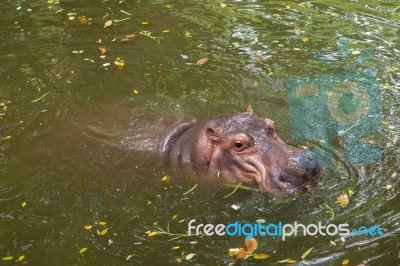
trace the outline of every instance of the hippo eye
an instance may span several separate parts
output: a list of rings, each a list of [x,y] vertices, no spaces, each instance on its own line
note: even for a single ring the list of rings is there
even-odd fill
[[[242,151],[245,147],[245,145],[240,141],[235,141],[234,144],[234,150],[237,151]]]

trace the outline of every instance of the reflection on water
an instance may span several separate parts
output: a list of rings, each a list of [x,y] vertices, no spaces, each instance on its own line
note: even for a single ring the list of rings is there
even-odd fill
[[[339,265],[347,258],[352,266],[363,262],[373,265],[398,265],[399,257],[399,122],[399,4],[368,1],[343,3],[332,1],[305,2],[253,1],[226,2],[210,1],[134,1],[8,1],[1,2],[0,35],[1,60],[0,77],[0,193],[0,258],[12,256],[14,261],[24,255],[23,262],[53,265],[93,265],[164,264],[181,260],[185,264],[275,264],[286,259],[300,260],[301,255],[310,248],[315,248],[299,265]],[[381,163],[352,165],[348,163],[345,137],[334,138],[332,145],[334,167],[326,169],[320,184],[292,200],[282,201],[260,193],[240,190],[225,198],[233,189],[220,186],[200,185],[186,194],[195,184],[184,181],[185,176],[180,169],[166,165],[150,152],[162,131],[172,124],[193,119],[204,120],[225,112],[239,112],[251,103],[257,114],[275,120],[279,136],[293,145],[320,147],[318,140],[292,142],[285,82],[290,78],[355,71],[368,68],[376,70],[383,117],[383,130],[362,135],[360,141],[378,147],[382,152]],[[343,239],[336,237],[293,237],[284,242],[277,238],[258,238],[258,252],[271,255],[266,261],[247,260],[239,263],[227,255],[228,249],[243,246],[243,237],[184,237],[169,241],[167,235],[147,236],[158,227],[173,233],[185,233],[190,218],[205,223],[254,222],[261,218],[269,222],[336,223],[348,222],[351,227],[379,225],[386,230],[382,237],[349,236]],[[334,202],[341,193],[348,193],[355,192],[345,209]],[[337,44],[342,37],[348,40],[346,54]],[[118,57],[125,61],[122,71],[113,64]],[[206,64],[196,67],[195,62],[204,56],[210,59]],[[360,57],[369,48],[373,56],[361,62]],[[153,36],[161,38],[159,43],[141,33],[146,30]],[[133,32],[135,36],[129,43],[120,39]],[[80,23],[78,17],[86,16],[91,23]],[[107,52],[100,58],[99,46],[106,47]],[[103,27],[108,19],[115,20],[111,26]],[[317,60],[318,52],[329,61]],[[189,261],[185,257],[191,253],[197,254]],[[85,230],[84,225],[92,225],[92,230]],[[238,210],[231,209],[232,204],[240,206]],[[79,254],[85,246],[88,251]]]

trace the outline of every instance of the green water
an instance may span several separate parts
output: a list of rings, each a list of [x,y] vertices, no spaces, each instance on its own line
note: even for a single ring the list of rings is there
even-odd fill
[[[400,3],[365,1],[354,2],[322,1],[302,2],[261,1],[166,1],[37,1],[17,1],[3,0],[0,5],[0,175],[0,256],[2,266],[26,263],[30,265],[230,265],[286,265],[278,261],[293,259],[300,265],[340,265],[347,258],[350,266],[365,263],[372,265],[399,265],[400,237],[399,191],[400,185],[399,152],[400,40]],[[352,165],[347,162],[345,137],[334,140],[334,166],[325,170],[320,184],[290,201],[282,202],[260,192],[239,191],[225,198],[233,189],[220,186],[200,184],[189,193],[182,195],[194,186],[179,169],[164,164],[148,150],[154,146],[154,140],[163,129],[177,121],[204,120],[222,113],[244,111],[249,102],[259,116],[274,119],[281,138],[293,145],[310,145],[314,143],[291,141],[290,121],[285,82],[290,78],[354,71],[369,68],[376,69],[384,123],[381,132],[373,132],[363,136],[382,151],[381,163]],[[268,222],[335,223],[349,222],[350,227],[379,225],[385,229],[383,237],[350,236],[342,240],[337,236],[297,236],[283,241],[279,238],[257,237],[259,246],[256,252],[270,255],[267,260],[236,260],[228,255],[229,248],[243,247],[244,237],[194,236],[175,239],[167,235],[147,236],[150,232],[170,229],[170,233],[185,234],[190,219],[196,219],[198,223],[255,223],[258,218]],[[355,192],[347,207],[341,208],[335,201],[338,196],[350,189]],[[348,38],[347,56],[341,62],[339,42],[341,38]],[[315,57],[318,52],[327,56],[339,68],[333,68]],[[362,52],[371,49],[372,56],[353,66]],[[211,60],[198,67],[196,61],[204,56]],[[118,57],[126,63],[120,70],[114,63]],[[300,256],[311,247],[315,247],[304,261]],[[128,34],[136,34],[128,41],[120,41]],[[99,46],[107,48],[102,59]],[[114,20],[111,26],[105,27],[105,21]],[[231,209],[232,204],[241,206],[239,210]],[[86,230],[84,225],[92,225],[92,230]],[[189,261],[185,256],[195,254]],[[169,181],[161,181],[167,174]]]

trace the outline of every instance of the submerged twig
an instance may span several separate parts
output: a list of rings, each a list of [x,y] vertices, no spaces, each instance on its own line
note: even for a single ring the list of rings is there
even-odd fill
[[[197,186],[199,184],[194,185],[190,190],[189,190],[183,193],[183,195],[185,195],[189,193],[194,190]]]
[[[38,101],[42,99],[50,93],[51,92],[48,92],[46,93],[40,97],[36,99],[31,101],[33,103]]]

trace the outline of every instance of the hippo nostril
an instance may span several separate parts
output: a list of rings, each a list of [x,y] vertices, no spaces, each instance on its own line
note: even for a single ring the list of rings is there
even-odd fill
[[[300,167],[305,168],[318,168],[318,162],[317,157],[315,153],[310,151],[305,151],[301,153],[298,160]]]
[[[294,169],[298,168],[298,166],[299,166],[297,162],[293,161],[289,161],[287,165],[288,165],[289,168]]]

